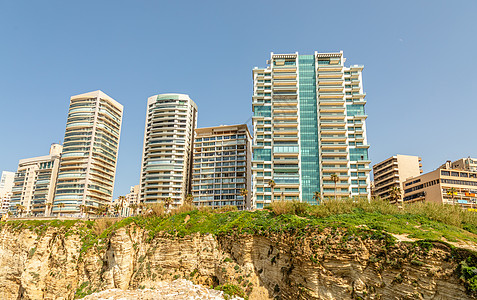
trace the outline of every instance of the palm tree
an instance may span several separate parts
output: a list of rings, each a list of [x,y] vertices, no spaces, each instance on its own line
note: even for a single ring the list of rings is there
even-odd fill
[[[60,203],[56,206],[59,208],[59,215],[58,216],[62,215],[61,214],[61,209],[65,207],[65,203]]]
[[[246,206],[246,202],[248,194],[248,190],[244,188],[243,187],[240,191],[240,195],[243,197],[244,201],[244,206]]]
[[[45,216],[49,216],[51,214],[50,210],[52,206],[52,203],[51,202],[47,202],[45,206],[46,206],[45,215]]]
[[[165,206],[168,211],[171,205],[172,205],[173,201],[171,197],[167,197],[164,201],[164,206]]]
[[[455,197],[457,194],[457,189],[453,187],[452,187],[447,190],[447,195],[451,196],[452,202],[454,206],[455,204]]]
[[[397,203],[401,200],[402,192],[399,186],[393,186],[390,191],[390,196],[391,200],[396,202]]]
[[[136,212],[136,211],[138,207],[139,206],[135,203],[130,204],[129,206],[133,213],[134,216]]]
[[[80,206],[79,204],[80,212],[80,213],[83,218],[83,215],[86,209],[86,205],[82,204]]]
[[[316,204],[320,204],[321,195],[319,191],[315,191],[313,197],[313,199],[318,203]]]
[[[276,185],[275,181],[273,179],[269,181],[268,184],[271,189],[272,193],[271,201],[273,204],[274,200],[274,188]]]
[[[24,206],[20,204],[16,204],[15,206],[17,210],[17,214],[18,213],[20,214],[20,218],[23,213],[25,209],[25,207]]]
[[[124,203],[125,205],[126,197],[124,196],[119,196],[118,199],[121,212],[121,216],[123,215]]]
[[[337,193],[336,195],[337,189],[337,183],[339,180],[339,176],[336,174],[331,174],[331,180],[334,182],[335,188],[334,187],[335,200],[337,200]]]
[[[118,214],[121,208],[120,204],[116,204],[114,205],[113,206],[113,210],[116,215]]]
[[[193,205],[193,200],[194,198],[192,194],[188,194],[185,198],[184,201],[184,205]]]

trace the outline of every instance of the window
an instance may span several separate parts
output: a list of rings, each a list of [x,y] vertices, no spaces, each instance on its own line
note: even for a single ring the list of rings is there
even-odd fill
[[[353,104],[351,105],[347,105],[347,115],[350,116],[365,115],[364,105]]]

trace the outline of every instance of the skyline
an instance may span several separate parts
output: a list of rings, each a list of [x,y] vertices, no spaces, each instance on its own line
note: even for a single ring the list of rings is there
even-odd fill
[[[10,42],[0,49],[0,86],[2,90],[0,116],[3,126],[13,130],[1,132],[3,146],[0,151],[0,170],[15,171],[20,159],[43,155],[51,143],[63,140],[70,96],[100,89],[124,105],[123,131],[120,144],[114,198],[127,193],[130,187],[139,183],[147,98],[156,94],[173,93],[187,94],[198,104],[198,128],[244,123],[252,116],[252,67],[263,67],[271,52],[312,54],[314,50],[327,52],[343,50],[347,59],[345,65],[364,64],[363,87],[367,94],[367,129],[370,146],[369,155],[373,165],[395,154],[407,154],[421,156],[424,172],[432,171],[446,161],[475,155],[476,142],[472,139],[473,111],[477,108],[470,91],[477,86],[477,76],[473,70],[477,62],[467,51],[475,48],[477,42],[465,34],[477,24],[471,13],[477,5],[469,1],[467,6],[438,5],[428,6],[424,3],[403,2],[395,5],[379,3],[368,6],[350,3],[338,22],[334,20],[338,16],[319,13],[319,19],[312,19],[312,9],[295,12],[264,2],[241,7],[234,7],[235,11],[255,21],[265,14],[289,14],[295,23],[283,24],[273,18],[266,20],[274,29],[254,32],[259,22],[247,26],[227,11],[230,7],[220,2],[210,11],[198,4],[189,3],[190,11],[182,11],[180,5],[140,3],[136,6],[110,7],[106,4],[94,4],[99,9],[90,11],[84,5],[60,3],[52,13],[39,4],[5,3],[0,11],[2,37]],[[111,9],[123,23],[106,23],[98,29],[91,24],[70,22],[70,16],[91,16],[98,20],[106,9]],[[194,27],[182,26],[173,17],[189,17]],[[313,26],[333,24],[325,36]],[[353,17],[360,19],[363,29],[355,28]],[[338,5],[315,5],[321,9],[334,9]],[[162,8],[171,14],[160,13],[161,18],[152,18]],[[299,37],[290,33],[305,28]],[[21,10],[25,19],[13,18]],[[460,53],[469,60],[453,58]],[[169,32],[163,28],[169,24],[174,26]],[[309,39],[310,34],[317,34],[317,39]],[[157,30],[161,38],[153,39]],[[440,72],[429,72],[437,66]]]

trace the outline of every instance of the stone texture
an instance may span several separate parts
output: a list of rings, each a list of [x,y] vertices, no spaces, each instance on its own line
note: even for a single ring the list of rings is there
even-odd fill
[[[292,233],[280,234],[213,236],[194,234],[184,237],[179,237],[163,234],[151,238],[146,231],[133,224],[116,231],[96,245],[81,254],[82,242],[79,233],[64,234],[61,228],[50,227],[41,236],[27,229],[19,230],[3,225],[0,234],[0,299],[73,299],[77,290],[97,292],[107,290],[118,293],[115,289],[124,290],[146,291],[158,288],[177,279],[184,279],[207,287],[229,283],[239,286],[249,295],[249,299],[352,299],[471,299],[455,272],[457,264],[452,258],[451,249],[445,244],[435,243],[431,250],[426,251],[409,243],[398,243],[393,246],[386,245],[384,240],[345,235],[344,231],[327,229],[321,232],[311,231],[304,236],[297,236]],[[145,294],[136,299],[149,299]]]

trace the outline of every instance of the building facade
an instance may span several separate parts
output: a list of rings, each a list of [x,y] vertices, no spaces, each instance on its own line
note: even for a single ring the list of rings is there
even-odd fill
[[[8,211],[12,194],[12,189],[14,185],[14,182],[15,172],[3,171],[0,178],[0,215],[6,214]]]
[[[457,169],[470,171],[475,172],[477,172],[477,159],[468,157],[469,158],[463,158],[455,161],[451,163],[451,168]]]
[[[123,110],[123,106],[100,90],[71,97],[66,127],[63,150],[53,208],[53,214],[63,213],[74,214],[98,212],[101,206],[109,206],[112,201],[119,143]]]
[[[227,205],[237,206],[239,210],[251,209],[251,136],[246,124],[235,125],[201,128],[195,130],[193,158],[192,193],[194,197],[194,204],[198,206],[205,206],[217,208]],[[243,188],[247,191],[247,196],[242,195]]]
[[[160,94],[148,98],[141,170],[140,189],[140,201],[144,203],[154,203],[162,201],[170,197],[174,206],[179,206],[191,190],[192,148],[194,132],[197,124],[197,106],[188,95],[180,94]]]
[[[393,187],[398,187],[401,191],[401,201],[403,196],[403,182],[409,178],[418,176],[422,174],[422,167],[421,158],[417,156],[401,155],[395,155],[373,166],[373,171],[374,185],[373,196],[378,197],[384,200],[388,200],[395,204],[396,200],[392,199],[391,194]]]
[[[19,160],[18,168],[14,178],[14,185],[12,189],[12,194],[9,208],[12,213],[18,215],[46,216],[50,215],[55,191],[62,150],[62,146],[58,144],[51,144],[49,155]],[[21,213],[19,210],[20,206],[24,209]]]
[[[310,203],[316,203],[315,192],[322,198],[363,196],[370,198],[370,173],[366,132],[365,96],[362,83],[362,66],[345,67],[343,53],[320,53],[316,52],[312,55],[286,54],[272,54],[266,69],[254,68],[253,73],[254,88],[252,101],[254,141],[253,146],[253,196],[259,209],[274,199],[292,200],[297,199]],[[332,175],[338,175],[337,183],[332,180]]]
[[[446,204],[458,205],[465,209],[477,209],[477,172],[463,169],[456,169],[451,167],[449,163],[434,171],[409,179],[404,182],[404,203],[427,202],[432,202]]]

